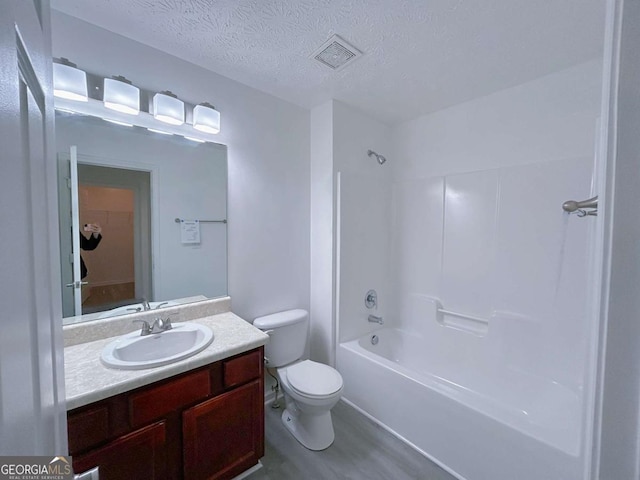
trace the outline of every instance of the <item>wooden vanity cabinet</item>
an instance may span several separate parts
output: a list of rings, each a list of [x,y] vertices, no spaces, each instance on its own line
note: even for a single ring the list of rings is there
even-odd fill
[[[259,381],[255,381],[234,389],[226,393],[199,404],[183,412],[184,476],[184,480],[224,479],[236,476],[257,462],[252,460],[262,457],[263,444],[260,440],[263,436],[263,424],[257,417],[259,413],[258,403],[264,403],[262,388]]]
[[[99,465],[100,479],[167,479],[167,467],[166,463],[167,457],[166,426],[165,422],[158,422],[111,441],[106,446],[99,448],[73,459],[74,472],[83,472]]]
[[[69,449],[73,459],[74,472],[80,473],[99,465],[101,480],[120,480],[129,478],[191,480],[212,479],[219,480],[230,479],[256,464],[264,452],[263,346],[247,352],[68,412]]]

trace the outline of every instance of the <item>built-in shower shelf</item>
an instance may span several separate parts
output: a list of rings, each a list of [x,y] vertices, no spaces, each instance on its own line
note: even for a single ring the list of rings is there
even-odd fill
[[[489,324],[489,319],[445,309],[437,302],[436,314],[436,318],[439,323],[444,326],[464,331],[479,336],[484,336],[488,332]]]

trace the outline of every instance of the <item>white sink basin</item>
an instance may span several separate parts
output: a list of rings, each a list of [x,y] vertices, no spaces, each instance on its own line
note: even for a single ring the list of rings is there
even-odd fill
[[[101,360],[104,365],[110,368],[132,370],[156,367],[166,365],[192,356],[206,348],[213,340],[213,333],[210,328],[203,325],[192,323],[178,323],[173,325],[173,329],[160,333],[141,336],[139,330],[122,336],[107,345],[102,351]]]

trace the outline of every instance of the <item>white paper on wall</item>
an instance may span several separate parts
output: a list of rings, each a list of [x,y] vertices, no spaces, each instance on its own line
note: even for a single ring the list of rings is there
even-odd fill
[[[199,220],[181,220],[181,240],[182,244],[200,244],[200,224]]]

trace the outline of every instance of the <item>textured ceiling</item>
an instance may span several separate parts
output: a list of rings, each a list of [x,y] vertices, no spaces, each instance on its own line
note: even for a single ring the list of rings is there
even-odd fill
[[[53,8],[134,40],[162,50],[247,85],[308,108],[332,98],[338,99],[391,125],[471,99],[491,93],[593,58],[602,53],[605,0],[176,0],[51,0]],[[364,52],[364,56],[337,73],[308,57],[335,32]]]

